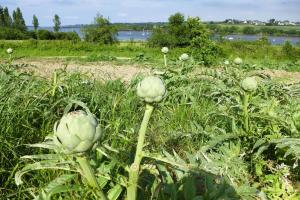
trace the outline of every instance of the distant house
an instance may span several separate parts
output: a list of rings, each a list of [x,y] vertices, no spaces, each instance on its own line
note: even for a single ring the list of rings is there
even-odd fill
[[[253,20],[252,23],[254,25],[266,25],[266,23],[258,20]]]

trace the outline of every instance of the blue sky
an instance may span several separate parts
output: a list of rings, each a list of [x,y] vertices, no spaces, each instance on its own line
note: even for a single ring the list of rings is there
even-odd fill
[[[293,21],[300,21],[300,0],[212,0],[0,0],[0,5],[8,7],[11,12],[17,7],[21,8],[27,25],[31,25],[32,15],[36,14],[40,22],[40,26],[52,26],[52,21],[54,14],[58,14],[61,18],[62,25],[81,24],[91,23],[97,11],[106,17],[109,17],[112,22],[148,22],[167,21],[168,16],[178,11],[188,16],[199,16],[203,21],[218,20],[223,20],[228,18],[245,19],[250,19],[267,20],[271,18],[281,19],[285,19]]]

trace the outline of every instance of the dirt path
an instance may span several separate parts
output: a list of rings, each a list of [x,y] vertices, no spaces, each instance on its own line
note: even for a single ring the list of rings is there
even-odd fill
[[[74,61],[65,61],[64,59],[42,58],[44,59],[39,58],[37,59],[30,59],[18,60],[18,64],[25,63],[30,66],[26,68],[33,71],[37,74],[43,77],[47,78],[51,77],[54,71],[58,69],[62,69],[67,66],[66,70],[69,72],[77,72],[86,73],[98,79],[103,80],[116,79],[120,79],[127,82],[131,80],[135,76],[139,74],[150,74],[151,72],[150,68],[141,67],[136,64],[130,64],[132,65],[124,64],[118,64],[111,62],[101,62],[81,63]],[[276,80],[288,83],[300,83],[300,72],[289,72],[282,70],[277,70],[267,69],[265,70],[260,70],[257,72],[267,75]]]
[[[31,60],[28,59],[24,60],[19,60],[17,64],[26,63],[27,65],[26,69],[34,71],[34,73],[47,78],[51,77],[54,71],[60,69],[66,68],[67,72],[79,72],[88,74],[97,79],[103,80],[114,79],[120,79],[127,82],[131,80],[135,76],[139,74],[149,74],[151,70],[135,65],[119,65],[109,62],[102,62],[84,63],[80,63],[72,61],[66,61],[59,59],[31,59]]]
[[[273,70],[267,69],[265,70],[261,70],[260,72],[264,74],[269,76],[270,77],[279,81],[290,83],[300,83],[300,72],[288,72],[284,70]]]

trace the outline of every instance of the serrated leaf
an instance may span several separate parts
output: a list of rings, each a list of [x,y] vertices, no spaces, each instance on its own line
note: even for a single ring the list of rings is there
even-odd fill
[[[23,181],[21,179],[23,175],[31,171],[39,170],[44,169],[59,169],[68,171],[72,171],[69,164],[72,162],[53,162],[53,160],[45,160],[47,161],[42,161],[31,164],[28,164],[23,168],[15,174],[15,181],[17,185],[19,185],[23,183]]]

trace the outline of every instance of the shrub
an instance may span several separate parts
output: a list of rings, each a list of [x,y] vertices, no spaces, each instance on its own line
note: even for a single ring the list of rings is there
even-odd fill
[[[98,14],[95,18],[94,20],[94,24],[83,28],[84,38],[86,41],[91,42],[95,42],[103,44],[112,44],[117,42],[117,38],[116,37],[117,33],[117,29],[113,26],[111,24],[108,19],[104,18],[103,16]]]
[[[55,39],[54,33],[47,30],[38,30],[37,34],[37,38],[40,40],[51,40]]]
[[[75,32],[55,32],[54,35],[55,39],[58,40],[66,40],[79,41],[80,39],[79,35]]]
[[[9,40],[17,40],[28,39],[28,37],[26,33],[26,32],[21,31],[17,29],[7,28],[4,27],[3,29],[1,26],[0,33],[0,39]]]
[[[215,63],[217,59],[217,57],[221,54],[221,50],[215,42],[206,37],[202,37],[198,36],[192,39],[190,47],[191,47],[191,53],[194,58],[199,61],[202,61],[204,65],[211,65]]]

